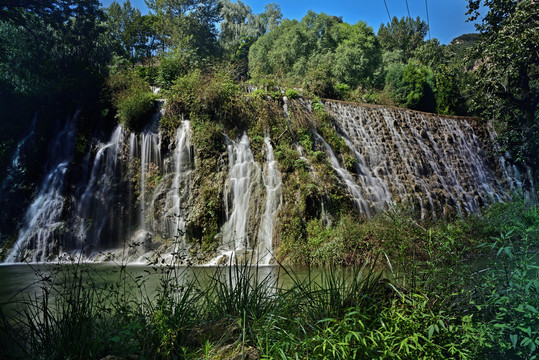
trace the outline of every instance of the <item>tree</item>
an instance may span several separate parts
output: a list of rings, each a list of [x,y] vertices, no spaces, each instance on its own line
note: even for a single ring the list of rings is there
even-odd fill
[[[246,57],[250,46],[261,36],[267,32],[276,28],[280,23],[282,19],[282,14],[279,5],[272,3],[265,6],[265,11],[257,15],[253,14],[250,7],[239,0],[236,3],[229,0],[221,0],[221,10],[220,14],[223,20],[220,24],[220,42],[224,49],[236,57]]]
[[[342,41],[338,45],[335,50],[335,57],[332,69],[333,75],[341,82],[354,86],[361,85],[367,87],[374,85],[374,74],[381,64],[382,60],[381,48],[372,29],[363,22],[359,22],[355,25],[341,24],[338,26],[341,33],[339,37]]]
[[[419,46],[412,52],[413,58],[419,61],[424,65],[433,68],[442,64],[446,61],[445,60],[443,49],[438,40],[435,38],[431,40],[428,40]]]
[[[5,54],[0,60],[0,81],[3,85],[1,91],[21,94],[53,97],[61,93],[71,98],[85,96],[95,89],[99,77],[104,73],[109,56],[102,25],[103,17],[98,0],[18,0],[9,0],[0,6],[0,54]]]
[[[413,51],[423,43],[428,30],[428,27],[426,23],[418,17],[415,20],[410,17],[403,17],[399,20],[396,16],[392,18],[391,23],[383,24],[382,23],[378,31],[378,38],[384,50],[387,51],[402,50],[403,52],[405,63],[412,55]]]
[[[499,139],[502,150],[509,153],[511,161],[520,168],[522,173],[529,175],[524,187],[530,199],[537,201],[535,183],[538,177],[539,159],[539,29],[539,2],[530,0],[468,0],[469,20],[475,20],[479,18],[482,4],[487,11],[480,24],[476,25],[481,34],[475,53],[479,60],[479,64],[475,72],[476,78],[473,83],[472,94],[474,94],[473,105],[484,117],[497,120],[500,131]]]
[[[150,20],[151,15],[142,16],[140,10],[132,7],[130,1],[126,0],[122,6],[115,1],[105,10],[106,18],[106,27],[109,34],[115,43],[116,51],[118,55],[126,56],[134,62],[151,53],[152,42],[153,38],[152,24]]]
[[[239,45],[242,37],[249,37],[254,38],[257,36],[256,31],[251,25],[253,21],[254,17],[250,7],[239,0],[236,3],[229,0],[225,0],[220,2],[222,5],[220,13],[223,20],[220,24],[220,42],[222,47],[229,52],[234,52]]]
[[[259,38],[256,43],[252,45],[249,55],[249,63],[250,71],[253,76],[279,76],[306,86],[312,90],[310,83],[318,83],[321,78],[327,83],[334,81],[345,83],[353,87],[371,85],[374,72],[381,63],[381,49],[372,29],[362,22],[355,25],[344,24],[341,18],[324,14],[319,14],[309,11],[301,22],[286,20],[278,27]],[[317,85],[313,88],[322,88]]]
[[[218,0],[145,0],[146,4],[156,17],[155,26],[155,30],[163,53],[174,50],[178,48],[188,51],[193,50],[201,57],[208,57],[218,53],[217,40],[217,31],[215,26],[220,20],[220,4]]]
[[[386,79],[386,85],[395,101],[399,104],[408,108],[423,111],[434,112],[436,104],[434,96],[435,80],[433,71],[428,67],[422,65],[415,61],[409,61],[406,65],[399,63],[394,63],[389,67]]]

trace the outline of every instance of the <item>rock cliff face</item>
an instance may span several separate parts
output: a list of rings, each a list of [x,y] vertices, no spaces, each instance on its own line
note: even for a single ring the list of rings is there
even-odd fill
[[[262,264],[271,263],[280,239],[290,226],[290,215],[298,213],[320,218],[324,224],[329,224],[336,207],[343,206],[360,219],[365,219],[396,204],[413,207],[422,218],[438,218],[478,211],[481,206],[508,199],[511,192],[520,186],[519,175],[492,154],[489,142],[495,135],[489,125],[473,119],[433,115],[401,109],[327,101],[323,103],[324,121],[313,120],[316,116],[309,101],[283,99],[282,130],[263,119],[251,129],[232,129],[228,136],[217,134],[219,155],[208,157],[197,148],[192,138],[208,130],[183,119],[173,135],[161,130],[157,117],[142,134],[131,133],[118,126],[107,141],[95,141],[83,164],[79,164],[84,170],[79,183],[65,185],[66,168],[71,166],[69,153],[52,154],[47,174],[35,199],[21,223],[19,234],[13,248],[3,255],[5,261],[51,261],[63,256],[81,256],[85,259],[102,261],[114,258],[134,262],[175,261],[183,263],[219,264],[237,261],[252,255]],[[55,142],[64,141],[73,149],[73,138],[59,134]],[[44,204],[54,207],[41,215]]]

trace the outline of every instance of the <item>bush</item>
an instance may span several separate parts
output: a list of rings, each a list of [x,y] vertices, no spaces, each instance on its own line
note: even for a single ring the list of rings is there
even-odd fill
[[[137,76],[152,85],[155,85],[158,74],[158,68],[154,66],[137,66],[135,69],[137,73]]]
[[[117,111],[116,116],[123,125],[127,128],[134,131],[138,131],[142,130],[156,109],[155,102],[155,96],[150,90],[149,84],[141,78],[139,69],[121,69],[116,72],[111,74],[107,80],[107,88],[112,104]]]
[[[127,128],[133,131],[141,131],[148,122],[148,121],[155,112],[156,108],[153,94],[148,91],[135,90],[119,100],[118,107],[118,112],[117,116],[120,122]]]
[[[340,99],[344,100],[348,100],[351,91],[350,86],[344,83],[337,83],[335,87],[335,89]]]
[[[287,89],[285,93],[286,97],[290,99],[295,99],[299,97],[299,94],[297,90],[293,89]]]
[[[174,83],[176,79],[189,74],[190,70],[195,69],[197,64],[200,60],[199,58],[193,50],[185,51],[185,49],[178,45],[178,48],[171,53],[161,57],[157,71],[157,75],[155,80],[156,84],[164,88],[169,88]]]
[[[434,95],[434,75],[431,69],[425,66],[420,65],[410,61],[407,65],[397,64],[391,64],[386,75],[386,86],[389,87],[391,94],[396,102],[411,109],[431,112],[435,111],[436,107]]]
[[[486,324],[489,336],[490,349],[486,349],[486,358],[536,359],[539,354],[539,334],[537,330],[539,326],[539,275],[535,264],[537,256],[536,241],[532,241],[526,236],[517,244],[513,242],[513,231],[498,236],[494,243],[489,246],[492,250],[498,251],[494,260],[487,269],[475,278],[476,284],[471,303],[475,308],[477,318]]]
[[[178,78],[167,93],[168,107],[174,114],[183,114],[190,117],[207,118],[217,121],[228,122],[236,127],[239,120],[245,120],[246,116],[238,116],[243,110],[242,106],[246,104],[243,98],[239,102],[240,87],[234,83],[234,75],[232,69],[226,67],[222,67],[209,74],[204,74],[199,70],[190,71],[187,75]]]

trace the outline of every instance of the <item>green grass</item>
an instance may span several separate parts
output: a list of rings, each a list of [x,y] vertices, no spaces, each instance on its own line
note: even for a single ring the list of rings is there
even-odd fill
[[[537,208],[517,203],[492,206],[477,218],[463,219],[435,228],[408,223],[409,219],[395,217],[392,221],[414,228],[413,239],[432,247],[421,259],[408,258],[410,266],[400,266],[404,258],[390,263],[391,257],[383,253],[357,266],[343,267],[330,262],[302,273],[280,266],[279,278],[275,272],[246,263],[232,267],[221,267],[203,276],[189,276],[186,268],[167,266],[150,268],[147,272],[160,274],[161,282],[155,293],[146,291],[147,276],[133,277],[122,264],[116,270],[119,276],[112,282],[99,281],[100,271],[83,264],[56,266],[49,272],[37,273],[42,290],[11,305],[16,311],[4,311],[8,304],[1,304],[0,357],[19,359],[99,359],[109,355],[145,359],[239,359],[250,358],[275,359],[537,359],[539,340],[535,329],[539,328],[539,288],[537,242]],[[472,251],[489,259],[480,266],[462,262]],[[459,239],[470,232],[472,226],[478,238],[465,249]],[[436,256],[456,252],[451,261],[439,261]],[[501,229],[509,230],[492,238],[483,237]]]

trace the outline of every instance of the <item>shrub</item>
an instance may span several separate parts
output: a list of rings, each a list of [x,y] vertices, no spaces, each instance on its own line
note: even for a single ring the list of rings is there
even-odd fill
[[[434,95],[434,75],[431,69],[425,66],[420,65],[410,61],[407,65],[397,64],[391,64],[386,75],[386,86],[388,86],[396,102],[411,109],[425,111],[434,112],[436,107]]]
[[[297,90],[293,89],[287,89],[285,93],[286,97],[290,99],[294,99],[299,97],[299,94]]]
[[[123,125],[127,128],[134,131],[141,131],[156,110],[155,103],[155,95],[150,91],[149,84],[140,77],[137,69],[124,69],[110,75],[106,83],[109,94],[112,104],[117,110],[116,116]]]
[[[476,277],[476,284],[471,303],[475,308],[477,317],[486,324],[489,333],[490,349],[486,350],[486,358],[536,359],[539,354],[539,334],[537,330],[539,326],[539,276],[536,264],[537,251],[533,248],[538,244],[529,240],[526,235],[518,245],[513,242],[513,231],[498,236],[490,247],[491,249],[497,251],[495,259],[486,270]]]
[[[350,92],[351,91],[350,86],[344,83],[337,83],[335,87],[336,91],[338,94],[340,99],[346,100],[349,98]]]
[[[119,100],[118,105],[118,111],[117,116],[120,122],[127,128],[134,131],[138,131],[142,130],[155,111],[156,108],[153,94],[148,91],[135,90],[131,93],[129,93]]]
[[[204,74],[199,70],[190,71],[187,75],[177,78],[167,94],[169,109],[176,114],[184,114],[190,117],[207,118],[214,120],[237,124],[238,120],[244,120],[245,116],[235,116],[243,110],[241,106],[245,104],[245,101],[237,101],[240,93],[240,87],[234,83],[234,75],[232,69],[224,67],[217,69],[213,72],[208,74]]]

